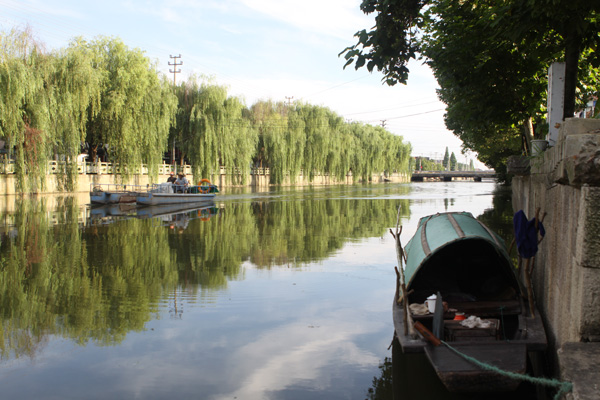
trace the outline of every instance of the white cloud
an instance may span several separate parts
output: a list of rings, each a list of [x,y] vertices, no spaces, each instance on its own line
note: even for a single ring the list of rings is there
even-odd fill
[[[355,32],[364,28],[370,28],[372,24],[372,19],[357,13],[360,2],[356,1],[334,0],[323,1],[319,0],[306,0],[302,1],[290,0],[239,0],[246,6],[282,22],[304,30],[332,36],[346,40]]]

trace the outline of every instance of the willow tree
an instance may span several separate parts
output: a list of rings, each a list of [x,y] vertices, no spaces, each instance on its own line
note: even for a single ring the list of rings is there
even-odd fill
[[[220,86],[205,84],[204,82],[194,95],[195,100],[190,111],[189,122],[190,127],[189,134],[182,143],[182,147],[186,152],[193,167],[193,174],[197,177],[210,177],[219,170],[219,152],[220,148],[219,143],[219,135],[224,123],[224,114],[223,105],[227,97],[227,92],[225,88]]]
[[[288,143],[287,164],[290,176],[290,183],[294,183],[302,170],[303,160],[306,144],[306,137],[304,133],[306,128],[306,123],[299,113],[296,107],[294,107],[288,110],[287,128],[285,134],[286,142]]]
[[[250,173],[252,160],[258,139],[258,134],[247,118],[243,118],[243,113],[247,110],[244,104],[239,97],[228,97],[223,104],[224,112],[224,119],[221,129],[221,139],[219,142],[219,152],[221,164],[225,166],[229,169],[229,174],[233,179],[235,183],[245,184]]]
[[[234,181],[244,183],[249,173],[251,160],[255,150],[257,138],[256,132],[252,128],[249,120],[243,117],[245,106],[239,98],[233,97],[228,97],[226,88],[206,81],[199,85],[197,77],[193,76],[185,82],[175,88],[179,104],[177,116],[177,123],[171,134],[172,139],[188,159],[192,165],[194,177],[205,178],[211,177],[219,171],[221,165],[225,166]]]
[[[282,184],[287,175],[290,183],[294,183],[304,166],[304,159],[306,148],[306,138],[307,123],[302,112],[304,105],[300,104],[291,106],[282,102],[260,101],[251,106],[249,117],[259,136],[255,159],[258,163],[263,163],[270,168],[270,184]]]
[[[349,165],[343,162],[342,157],[345,144],[345,124],[342,117],[339,116],[328,110],[328,130],[329,142],[326,150],[326,157],[324,171],[327,174],[340,180],[344,179],[349,169]]]
[[[410,170],[409,160],[412,149],[410,143],[404,143],[402,136],[393,135],[389,132],[384,130],[382,136],[385,144],[382,150],[383,162],[383,169],[386,174],[397,172],[401,172],[408,173]]]
[[[330,143],[329,126],[329,121],[326,109],[322,107],[306,104],[298,107],[298,112],[305,121],[305,126],[306,144],[304,153],[303,166],[304,174],[308,176],[309,181],[312,181],[317,174],[324,172],[327,158],[327,152]]]
[[[36,192],[45,185],[45,179],[52,142],[49,131],[49,108],[48,99],[51,88],[46,84],[51,67],[49,57],[43,53],[42,45],[36,41],[30,31],[14,29],[7,33],[0,33],[0,134],[9,150],[14,147],[15,157],[16,190]]]
[[[102,75],[100,109],[88,124],[87,139],[94,146],[101,144],[107,145],[109,160],[118,164],[120,175],[125,178],[139,171],[138,167],[145,161],[152,166],[159,163],[166,148],[170,125],[174,119],[176,111],[176,101],[168,86],[167,81],[159,79],[156,68],[140,49],[130,49],[119,39],[100,37],[88,44],[94,54],[96,67]]]
[[[63,162],[59,163],[59,173],[57,177],[60,188],[70,191],[74,190],[75,183],[77,179],[77,157],[80,152],[81,144],[86,138],[86,127],[89,117],[95,117],[100,109],[101,82],[102,76],[101,71],[94,67],[94,58],[92,52],[81,39],[75,39],[67,49],[59,51],[52,56],[53,66],[49,79],[49,83],[53,88],[52,95],[49,99],[51,111],[49,115],[55,154],[60,155]]]
[[[254,125],[259,132],[259,142],[256,158],[270,167],[271,183],[280,184],[288,172],[292,184],[302,168],[308,180],[312,181],[316,175],[325,174],[342,181],[350,171],[357,177],[368,182],[374,173],[398,171],[408,172],[409,168],[410,145],[403,143],[402,137],[394,135],[382,128],[363,124],[345,122],[342,117],[325,107],[299,103],[291,109],[283,103],[275,103],[268,101],[260,101],[251,107],[251,117]]]

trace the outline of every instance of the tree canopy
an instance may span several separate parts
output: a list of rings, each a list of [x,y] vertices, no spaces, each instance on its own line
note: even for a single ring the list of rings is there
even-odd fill
[[[0,136],[10,150],[14,148],[18,192],[37,192],[44,184],[49,161],[53,159],[63,190],[73,190],[77,177],[77,159],[83,148],[88,148],[91,162],[101,154],[104,161],[116,163],[118,177],[125,178],[139,172],[142,164],[147,165],[151,179],[155,179],[165,156],[176,148],[181,162],[190,162],[196,177],[211,177],[225,167],[233,183],[244,183],[253,165],[270,168],[271,183],[294,182],[302,172],[311,181],[317,174],[326,174],[343,180],[349,172],[365,181],[370,180],[373,173],[409,172],[410,144],[380,127],[348,122],[326,107],[299,103],[293,105],[270,101],[260,101],[248,108],[241,98],[229,96],[227,88],[206,77],[192,76],[175,86],[157,71],[156,64],[148,59],[140,49],[131,49],[118,38],[98,37],[90,41],[77,37],[64,49],[47,53],[29,30],[13,30],[7,33],[0,33]]]
[[[513,154],[518,153],[520,147],[527,149],[527,143],[535,136],[544,134],[543,122],[547,83],[547,69],[552,62],[563,60],[567,63],[567,85],[565,97],[565,115],[572,116],[575,108],[576,85],[578,85],[577,97],[580,105],[598,90],[597,76],[600,59],[593,50],[600,44],[600,5],[596,2],[535,0],[526,2],[515,0],[506,1],[478,0],[457,1],[449,0],[364,0],[360,8],[367,14],[376,13],[376,26],[369,31],[363,30],[356,33],[357,43],[343,50],[347,66],[353,64],[357,69],[366,66],[370,70],[377,69],[383,73],[383,81],[388,84],[406,83],[408,75],[408,61],[423,59],[432,69],[440,86],[439,97],[447,105],[446,124],[464,142],[464,147],[477,152],[481,160],[489,166],[497,168],[503,164],[508,149]]]

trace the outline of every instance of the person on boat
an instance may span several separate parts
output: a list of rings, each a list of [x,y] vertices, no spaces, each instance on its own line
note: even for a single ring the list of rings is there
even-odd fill
[[[175,176],[174,172],[172,171],[171,170],[170,175],[167,180],[167,183],[172,183],[174,184],[177,179]]]
[[[189,182],[183,173],[178,173],[178,178],[175,182],[176,188],[176,192],[181,193],[185,193],[187,187],[189,186]]]

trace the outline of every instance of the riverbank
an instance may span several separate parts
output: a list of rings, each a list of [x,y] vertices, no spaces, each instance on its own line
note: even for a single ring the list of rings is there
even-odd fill
[[[598,383],[600,379],[600,363],[597,358],[600,345],[600,239],[600,130],[600,121],[596,120],[572,118],[565,121],[561,128],[557,145],[532,158],[517,158],[509,161],[509,172],[517,174],[512,182],[514,211],[524,210],[529,219],[533,218],[537,210],[547,215],[544,221],[546,235],[535,258],[533,277],[535,295],[545,323],[550,347],[548,354],[553,371],[563,380],[571,380],[574,385],[573,392],[566,398],[578,400],[598,400]]]
[[[173,167],[166,164],[159,166],[157,179],[153,180],[149,175],[144,173],[134,175],[123,181],[119,175],[110,173],[112,168],[109,164],[103,163],[97,167],[93,164],[87,163],[78,168],[80,172],[75,187],[75,192],[89,192],[91,186],[98,184],[118,184],[145,186],[154,183],[166,182]],[[223,169],[211,178],[211,182],[220,187],[241,187],[245,186],[256,187],[270,187],[270,177],[269,170],[264,168],[257,168],[247,177],[245,185],[235,184],[231,176]],[[298,176],[292,184],[288,178],[281,186],[333,185],[363,183],[362,179],[353,176],[351,172],[346,175],[345,179],[341,180],[326,174],[315,175],[312,180],[302,175]],[[380,173],[372,175],[368,183],[401,183],[410,182],[411,176],[407,173],[393,173],[389,174]],[[58,179],[58,174],[51,169],[46,178],[44,188],[35,193],[41,194],[58,194],[62,193]],[[13,173],[6,174],[0,174],[0,195],[10,195],[21,194],[16,191],[16,179]],[[198,182],[205,177],[194,177],[191,173],[191,167],[187,165],[183,167],[178,167],[178,171],[183,171],[191,182]]]

